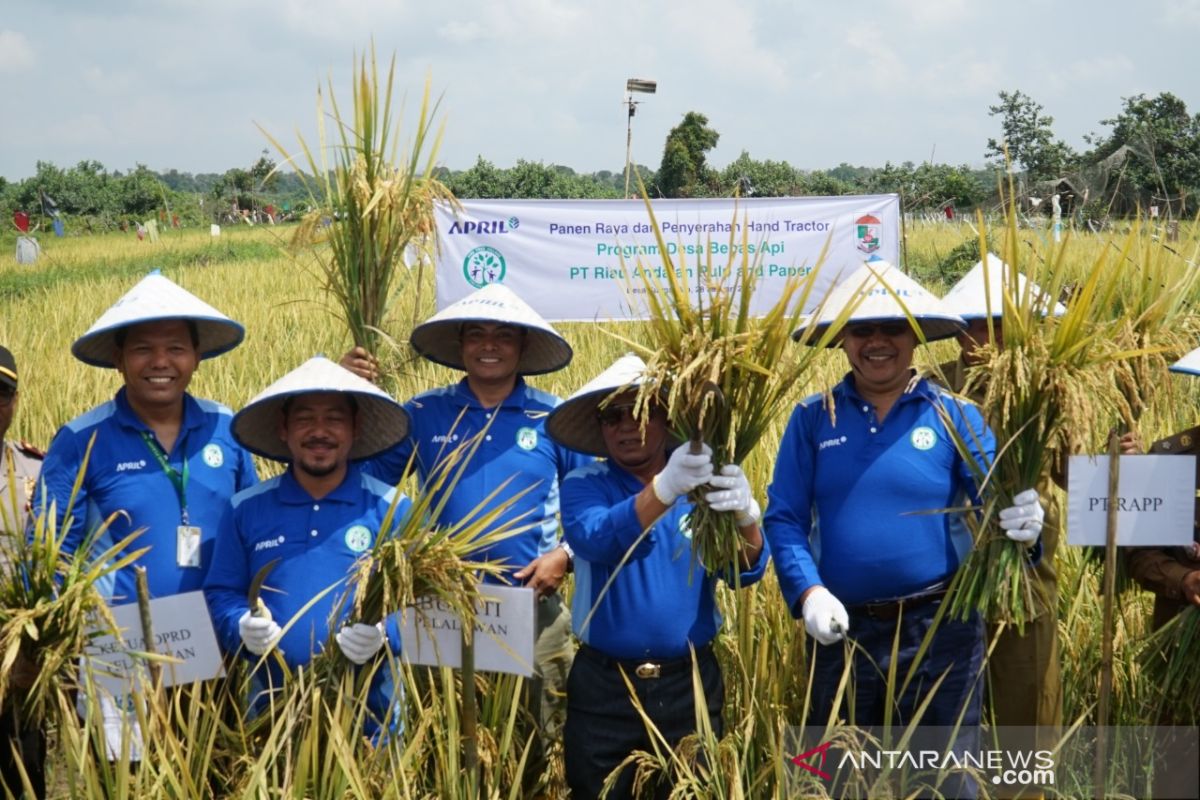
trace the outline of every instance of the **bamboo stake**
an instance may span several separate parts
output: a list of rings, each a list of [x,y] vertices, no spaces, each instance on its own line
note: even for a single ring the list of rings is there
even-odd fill
[[[151,655],[155,655],[154,637],[147,574],[146,569],[141,566],[134,566],[137,600],[143,636],[144,650]],[[156,689],[160,686],[161,667],[156,659],[150,659],[148,665],[150,673],[152,687]]]
[[[1097,734],[1095,760],[1093,771],[1093,787],[1097,799],[1105,797],[1105,789],[1107,766],[1107,728],[1113,679],[1113,647],[1115,592],[1117,561],[1117,536],[1118,510],[1120,437],[1115,429],[1110,433],[1109,450],[1108,509],[1107,515],[1105,561],[1103,591],[1103,625],[1100,686],[1097,716]]]
[[[477,703],[475,677],[475,654],[473,640],[473,619],[462,619],[462,660],[463,706],[462,712],[465,755],[465,767],[467,774],[468,796],[473,798],[479,796],[479,763],[477,733]]]

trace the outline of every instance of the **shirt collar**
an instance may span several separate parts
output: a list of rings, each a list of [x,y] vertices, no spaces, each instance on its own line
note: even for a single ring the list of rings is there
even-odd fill
[[[305,505],[313,503],[333,502],[350,504],[354,502],[357,495],[356,488],[360,483],[360,470],[358,464],[350,462],[343,480],[333,491],[319,500],[314,498],[296,481],[290,463],[286,470],[281,476],[278,495],[280,502],[290,505]]]
[[[905,390],[896,401],[898,404],[908,402],[915,399],[935,400],[937,392],[928,379],[921,376],[915,369],[910,369],[910,380]],[[868,402],[857,391],[854,381],[853,371],[847,372],[843,380],[835,389],[835,393],[842,393],[850,400],[856,404]]]
[[[500,407],[521,409],[525,408],[527,396],[527,386],[522,375],[517,375],[513,391],[500,403]],[[488,410],[480,402],[471,390],[465,377],[455,386],[455,395],[464,405],[481,410]]]
[[[118,392],[114,400],[117,410],[116,419],[122,426],[140,431],[151,431],[150,427],[137,415],[127,399],[126,388],[122,387]],[[185,392],[183,396],[183,417],[180,427],[181,431],[198,427],[203,424],[203,413],[197,401],[189,394]]]

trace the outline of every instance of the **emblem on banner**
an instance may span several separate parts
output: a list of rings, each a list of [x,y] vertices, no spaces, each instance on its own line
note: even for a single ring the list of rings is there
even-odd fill
[[[874,253],[880,249],[880,239],[882,232],[882,223],[877,217],[867,214],[857,219],[854,226],[857,249],[866,254]]]
[[[469,283],[476,288],[481,288],[490,284],[503,282],[506,272],[506,262],[500,251],[490,246],[479,246],[470,251],[464,260],[463,267],[464,276]]]

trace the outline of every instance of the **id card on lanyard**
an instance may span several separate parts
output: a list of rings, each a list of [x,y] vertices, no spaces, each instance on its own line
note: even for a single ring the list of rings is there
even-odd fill
[[[201,528],[190,524],[187,505],[186,490],[188,479],[188,462],[185,454],[181,469],[176,469],[170,465],[166,455],[158,444],[146,431],[141,433],[143,440],[175,490],[180,508],[180,523],[177,527],[177,566],[183,568],[199,568],[202,532]]]

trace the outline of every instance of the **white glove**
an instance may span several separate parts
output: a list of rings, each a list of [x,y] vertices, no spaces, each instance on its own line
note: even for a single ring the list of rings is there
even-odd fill
[[[843,604],[823,586],[816,586],[809,593],[803,604],[802,613],[808,633],[822,644],[829,645],[841,640],[849,628],[848,614]]]
[[[239,632],[246,650],[255,655],[261,656],[269,650],[278,640],[281,634],[281,627],[273,621],[270,611],[263,606],[261,616],[252,616],[251,611],[247,610],[239,619]]]
[[[752,494],[749,482],[741,468],[737,465],[729,464],[721,468],[720,473],[709,480],[707,484],[719,490],[705,494],[705,499],[711,509],[718,511],[734,511],[736,525],[743,527],[758,523],[761,517],[760,509]]]
[[[652,485],[656,497],[665,505],[671,505],[676,498],[708,482],[714,473],[711,458],[711,448],[707,445],[702,445],[702,452],[698,454],[690,454],[688,445],[684,444],[676,448],[672,453],[664,469],[653,478]]]
[[[359,623],[343,626],[335,638],[338,645],[344,655],[352,662],[357,665],[362,665],[371,658],[383,647],[385,640],[383,622],[373,625]]]
[[[1014,496],[1013,501],[1014,505],[1000,511],[999,523],[1009,539],[1027,545],[1032,545],[1039,537],[1044,524],[1045,512],[1040,502],[1039,495],[1035,489],[1027,489]]]

